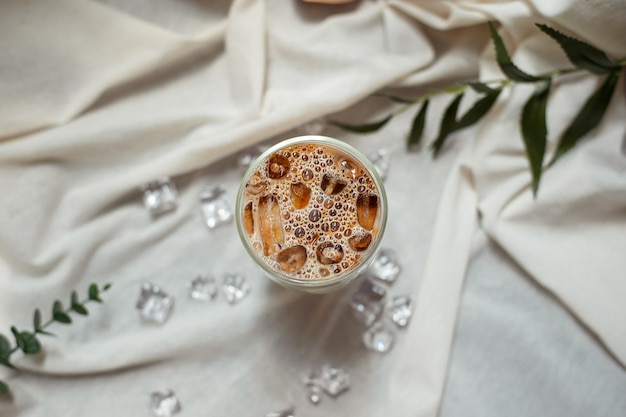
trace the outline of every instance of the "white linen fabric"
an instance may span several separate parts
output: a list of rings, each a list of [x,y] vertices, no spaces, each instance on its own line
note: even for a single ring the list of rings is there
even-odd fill
[[[446,153],[436,162],[425,151],[417,155],[404,151],[403,138],[412,118],[406,112],[376,135],[361,137],[328,130],[365,151],[389,147],[393,164],[387,183],[391,215],[385,244],[397,251],[405,270],[390,292],[418,294],[414,323],[399,333],[395,348],[384,357],[364,350],[359,337],[363,329],[350,317],[348,303],[355,286],[333,294],[314,296],[287,291],[262,278],[238,241],[233,224],[208,232],[198,214],[197,197],[205,186],[224,182],[232,199],[242,173],[232,167],[234,154],[249,145],[293,135],[298,125],[324,115],[359,122],[383,115],[381,100],[367,96],[388,86],[405,95],[457,80],[499,78],[485,21],[496,20],[516,63],[531,73],[570,65],[558,47],[532,25],[541,21],[599,46],[615,58],[624,58],[624,1],[446,1],[362,1],[340,6],[257,0],[211,1],[7,1],[0,3],[0,332],[7,335],[12,324],[27,329],[32,312],[77,289],[83,293],[90,282],[114,283],[103,306],[90,306],[91,316],[66,327],[54,325],[55,338],[46,338],[42,355],[16,358],[21,374],[0,369],[0,379],[10,383],[13,398],[0,400],[1,416],[148,415],[147,394],[162,387],[172,387],[183,401],[182,415],[259,415],[290,403],[299,416],[417,416],[586,415],[623,416],[626,404],[625,262],[621,253],[626,245],[626,159],[621,151],[626,119],[622,79],[602,124],[577,149],[545,173],[538,199],[532,200],[528,165],[518,131],[518,114],[532,86],[515,86],[503,93],[485,121],[475,128],[456,134]],[[220,299],[206,306],[187,300],[185,283],[196,275],[210,270],[217,276],[234,269],[248,274],[253,290],[249,297],[234,307]],[[556,138],[600,80],[594,75],[574,75],[554,85],[549,104],[549,137]],[[308,403],[299,382],[302,371],[329,362],[348,369],[354,381],[351,390],[337,399],[326,398],[318,407]],[[133,309],[141,281],[155,282],[176,297],[175,313],[163,327],[143,324]],[[152,219],[142,206],[138,186],[162,175],[173,176],[181,191],[177,211]],[[432,139],[447,97],[433,99],[426,135]]]

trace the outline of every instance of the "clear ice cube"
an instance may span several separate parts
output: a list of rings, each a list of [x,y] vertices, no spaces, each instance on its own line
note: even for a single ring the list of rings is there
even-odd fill
[[[174,414],[180,412],[181,408],[179,400],[171,389],[151,393],[150,398],[150,409],[155,416],[162,417],[170,417]]]
[[[375,322],[363,335],[363,344],[369,349],[380,353],[384,353],[390,350],[393,345],[395,338],[394,332],[382,322]]]
[[[265,417],[295,417],[295,411],[294,407],[291,407],[286,409],[275,411],[270,412],[265,415]]]
[[[222,290],[225,297],[227,301],[231,304],[235,304],[239,302],[249,294],[250,288],[245,277],[242,274],[230,273],[225,275],[222,286]]]
[[[319,386],[315,385],[311,385],[307,387],[307,396],[310,402],[317,405],[321,402],[322,398],[322,390]]]
[[[161,178],[141,186],[140,189],[143,194],[143,199],[144,205],[151,215],[155,216],[176,209],[177,205],[177,190],[172,180],[168,177],[161,177]]]
[[[406,327],[411,319],[413,312],[413,308],[415,297],[413,296],[401,295],[403,296],[395,296],[390,303],[387,310],[387,314],[394,323],[400,327]]]
[[[348,390],[350,387],[351,382],[348,373],[344,370],[340,368],[336,368],[328,365],[324,365],[321,370],[319,375],[318,384],[325,392],[334,397]]]
[[[195,278],[189,283],[190,293],[189,291],[190,298],[200,301],[207,301],[211,300],[215,298],[218,292],[218,288],[214,277],[206,275],[200,275]]]
[[[222,224],[230,222],[234,215],[226,195],[226,190],[223,186],[219,185],[202,191],[200,195],[200,207],[206,223],[209,228],[212,229]]]
[[[382,180],[385,180],[387,176],[389,171],[390,163],[389,152],[385,149],[380,149],[368,155],[368,158],[375,168]]]
[[[174,305],[174,299],[166,293],[159,287],[148,282],[144,282],[141,287],[140,295],[136,305],[141,317],[145,320],[160,324],[163,324],[168,318]]]
[[[368,326],[374,323],[382,313],[384,306],[384,301],[386,294],[386,289],[383,287],[374,283],[370,279],[365,279],[357,291],[352,297],[351,302],[351,306],[357,318]]]
[[[394,283],[401,271],[401,267],[394,252],[392,250],[382,248],[370,266],[368,271],[371,276],[382,281],[389,283]]]

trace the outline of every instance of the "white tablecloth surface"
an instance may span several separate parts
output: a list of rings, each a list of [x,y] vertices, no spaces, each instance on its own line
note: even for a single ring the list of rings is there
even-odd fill
[[[614,58],[624,58],[624,2],[477,2],[361,1],[339,7],[272,1],[9,1],[0,4],[0,332],[8,335],[11,324],[28,329],[34,308],[41,307],[46,317],[54,299],[66,297],[74,288],[83,294],[90,282],[114,283],[102,306],[91,306],[91,315],[68,326],[54,325],[55,338],[42,338],[46,349],[38,356],[15,358],[21,373],[0,369],[0,378],[10,384],[13,398],[0,400],[1,416],[149,415],[148,393],[168,386],[178,394],[183,408],[180,415],[261,416],[269,411],[295,405],[296,416],[503,416],[623,416],[626,412],[626,314],[623,249],[626,245],[626,159],[622,152],[626,113],[622,80],[604,121],[582,145],[545,174],[538,200],[531,199],[528,169],[516,122],[530,86],[517,86],[505,91],[484,123],[455,135],[441,157],[434,161],[426,150],[408,153],[403,142],[413,114],[403,113],[378,133],[361,137],[328,127],[324,133],[347,141],[366,153],[385,148],[390,152],[391,168],[385,183],[390,203],[390,219],[384,245],[396,252],[404,270],[389,293],[417,295],[417,313],[408,329],[398,331],[394,348],[385,356],[366,350],[360,341],[364,327],[352,317],[348,303],[358,284],[332,294],[314,296],[282,289],[262,276],[239,243],[234,223],[208,231],[199,212],[198,196],[204,188],[223,183],[232,204],[242,172],[236,165],[236,153],[250,145],[295,136],[299,125],[322,116],[353,122],[378,119],[389,111],[389,102],[369,95],[385,87],[404,95],[472,77],[498,78],[485,22],[493,18],[503,24],[501,32],[519,65],[532,72],[569,65],[557,46],[531,24],[540,20],[601,46]],[[228,305],[222,297],[207,305],[189,300],[186,284],[196,275],[211,272],[219,279],[227,272],[242,272],[250,279],[251,294],[238,305]],[[549,104],[550,137],[555,139],[599,79],[582,74],[555,85]],[[327,397],[317,406],[308,402],[300,380],[302,373],[327,362],[346,369],[352,377],[352,389],[336,399]],[[175,311],[163,327],[142,322],[134,308],[142,281],[154,282],[175,297]],[[153,219],[143,207],[138,186],[162,175],[171,175],[181,192],[177,210]],[[425,137],[432,141],[449,96],[433,99]]]

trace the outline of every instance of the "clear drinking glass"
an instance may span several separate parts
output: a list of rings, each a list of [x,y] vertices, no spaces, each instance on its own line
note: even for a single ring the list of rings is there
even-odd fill
[[[348,144],[333,138],[322,136],[301,136],[282,141],[267,150],[253,162],[243,178],[238,192],[236,206],[236,222],[241,241],[249,254],[269,278],[285,287],[313,293],[321,293],[339,289],[360,275],[372,261],[379,248],[385,231],[387,219],[387,199],[382,181],[375,168],[364,155]]]

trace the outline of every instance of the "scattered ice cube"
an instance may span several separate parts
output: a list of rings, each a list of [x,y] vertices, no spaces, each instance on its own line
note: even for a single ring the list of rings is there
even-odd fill
[[[414,296],[402,295],[404,296],[394,296],[388,308],[387,313],[393,322],[397,325],[401,327],[407,326],[412,316],[413,312]]]
[[[351,300],[351,306],[357,318],[369,326],[377,320],[383,309],[386,292],[385,288],[374,283],[370,279],[365,279],[357,291],[353,296]]]
[[[401,268],[393,251],[383,248],[377,255],[369,268],[369,274],[373,277],[388,283],[393,283],[401,272]]]
[[[319,117],[321,118],[314,119],[301,125],[296,129],[299,135],[319,135],[325,130],[327,126],[327,122],[325,117]]]
[[[255,160],[264,152],[269,148],[267,145],[254,145],[246,149],[245,149],[238,154],[237,164],[243,171],[247,170],[253,161]]]
[[[171,389],[151,393],[150,398],[150,408],[154,415],[161,417],[170,417],[174,414],[180,412],[181,408],[179,400]]]
[[[321,402],[322,398],[322,391],[320,387],[316,385],[311,385],[307,387],[307,395],[310,402],[317,405]]]
[[[294,407],[291,407],[286,409],[277,411],[273,411],[266,414],[265,417],[295,417],[295,411]]]
[[[202,301],[208,301],[213,299],[216,297],[218,290],[214,277],[205,275],[200,275],[195,278],[189,283],[190,290],[189,294],[192,299]]]
[[[348,374],[345,370],[327,365],[324,365],[321,370],[318,381],[320,386],[325,392],[334,397],[337,396],[350,388],[350,378]]]
[[[200,195],[200,202],[201,210],[206,222],[207,226],[212,229],[222,224],[230,222],[233,217],[233,212],[226,195],[226,191],[224,187],[219,185],[212,188],[202,191]]]
[[[141,316],[144,320],[162,324],[167,320],[171,312],[174,303],[174,299],[166,293],[159,287],[148,282],[144,282],[142,285],[140,295],[138,300],[136,306]]]
[[[151,215],[155,216],[176,209],[177,205],[177,190],[172,180],[168,177],[161,177],[154,181],[139,187],[143,194],[143,199],[144,205],[149,211]]]
[[[231,304],[235,304],[242,300],[242,299],[246,297],[250,290],[250,288],[244,276],[240,274],[232,274],[230,273],[225,275],[223,281],[222,290],[227,301]]]
[[[368,349],[381,353],[384,353],[390,350],[393,345],[395,338],[393,331],[387,327],[384,323],[379,321],[373,324],[363,335],[363,342]]]
[[[385,180],[388,174],[389,169],[390,165],[389,156],[389,152],[385,149],[380,149],[368,155],[368,158],[372,164],[373,164],[382,180]]]

